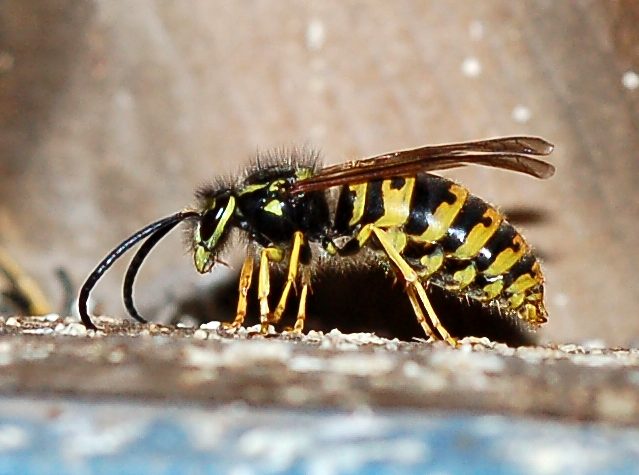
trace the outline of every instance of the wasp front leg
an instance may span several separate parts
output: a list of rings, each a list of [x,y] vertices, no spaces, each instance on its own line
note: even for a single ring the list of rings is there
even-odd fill
[[[247,305],[248,293],[252,280],[254,264],[254,257],[250,255],[245,258],[241,271],[238,286],[238,301],[235,319],[230,323],[224,323],[221,325],[225,328],[230,328],[235,329],[242,326],[247,312]]]

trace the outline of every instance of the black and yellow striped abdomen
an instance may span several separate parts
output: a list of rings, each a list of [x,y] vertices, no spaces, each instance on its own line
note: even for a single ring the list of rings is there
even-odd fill
[[[488,305],[496,305],[504,312],[516,315],[534,326],[547,321],[543,301],[543,278],[538,261],[521,235],[494,207],[472,195],[463,187],[445,178],[428,174],[420,174],[414,177],[385,179],[341,187],[333,228],[337,235],[354,235],[364,225],[369,224],[389,231],[397,250],[418,273],[423,280],[446,289],[461,296],[467,296]]]

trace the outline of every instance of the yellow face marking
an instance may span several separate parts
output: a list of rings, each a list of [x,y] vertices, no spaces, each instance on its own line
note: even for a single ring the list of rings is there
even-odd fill
[[[489,207],[484,213],[483,218],[490,220],[490,224],[487,226],[481,223],[474,226],[468,234],[463,244],[454,252],[453,257],[460,259],[470,259],[476,256],[490,238],[494,234],[501,224],[502,218],[497,211]]]
[[[384,213],[374,224],[379,227],[385,227],[400,226],[404,224],[408,219],[410,211],[410,203],[415,181],[415,178],[405,178],[404,185],[397,189],[392,187],[393,180],[384,180],[382,183],[382,193]]]
[[[198,246],[195,248],[194,259],[194,263],[196,268],[198,272],[203,273],[208,271],[209,262],[209,258],[212,253],[202,246]]]
[[[477,274],[476,266],[471,262],[466,268],[457,271],[453,274],[453,278],[455,282],[459,285],[459,289],[464,289],[473,282]]]
[[[521,293],[530,288],[540,283],[532,275],[527,273],[520,276],[506,289],[506,293],[513,294]]]
[[[508,271],[528,250],[526,243],[523,240],[521,236],[518,235],[513,238],[513,246],[518,247],[516,252],[513,247],[509,247],[504,250],[498,255],[490,266],[484,271],[484,275],[491,277],[501,275]]]
[[[436,242],[444,236],[450,227],[453,221],[463,206],[468,195],[468,191],[456,184],[451,184],[449,191],[456,197],[452,204],[445,202],[439,205],[428,222],[428,227],[424,233],[419,236],[411,238],[419,242]]]
[[[283,214],[281,207],[282,203],[281,201],[277,200],[272,200],[264,206],[264,210],[270,213],[278,216],[282,216]]]
[[[500,295],[502,291],[504,286],[504,282],[500,279],[487,285],[483,287],[484,297],[486,299],[491,300],[495,298]]]
[[[349,188],[350,191],[355,194],[353,205],[353,209],[352,216],[349,222],[349,226],[353,226],[359,222],[364,214],[367,185],[366,183],[355,185],[350,185]]]
[[[423,278],[429,277],[440,269],[443,264],[444,260],[444,254],[442,248],[438,246],[429,254],[425,255],[420,258],[420,263],[425,269],[420,272],[420,276]]]

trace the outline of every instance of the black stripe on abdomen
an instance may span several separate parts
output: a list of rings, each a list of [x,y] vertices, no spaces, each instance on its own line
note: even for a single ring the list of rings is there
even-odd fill
[[[472,229],[477,225],[483,222],[483,216],[488,206],[484,201],[472,195],[468,197],[458,215],[456,216],[445,237],[440,241],[443,248],[446,253],[452,253],[464,243]]]
[[[532,270],[533,266],[537,261],[537,258],[530,252],[525,255],[506,272],[504,276],[505,277],[505,281],[509,284],[516,280],[519,277],[527,273],[533,274]]]
[[[506,222],[502,222],[502,223],[496,232],[490,238],[475,258],[476,265],[479,272],[483,272],[494,262],[496,258],[501,252],[510,247],[518,247],[518,245],[514,244],[513,240],[518,234],[512,225]]]
[[[420,174],[415,177],[415,183],[411,200],[409,217],[406,223],[403,227],[404,232],[410,235],[421,235],[428,227],[429,220],[432,219],[433,213],[443,202],[454,203],[456,197],[448,190],[452,182],[444,178],[438,176],[426,174]]]

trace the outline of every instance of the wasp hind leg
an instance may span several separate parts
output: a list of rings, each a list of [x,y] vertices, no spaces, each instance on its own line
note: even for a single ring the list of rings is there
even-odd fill
[[[458,346],[457,340],[449,334],[437,316],[429,300],[423,285],[418,274],[403,258],[394,246],[392,241],[384,230],[373,226],[368,225],[363,227],[358,236],[361,244],[372,232],[376,236],[383,249],[402,275],[408,287],[408,294],[416,314],[417,319],[427,335],[431,338],[438,336],[433,331],[433,327],[441,338],[454,347]],[[422,311],[422,306],[426,310],[427,318]]]
[[[440,338],[429,325],[429,320],[424,314],[423,310],[420,304],[420,300],[415,288],[409,285],[406,290],[411,304],[414,312],[419,323],[424,331],[428,337],[428,341],[435,341],[440,339]]]

